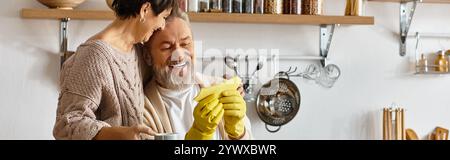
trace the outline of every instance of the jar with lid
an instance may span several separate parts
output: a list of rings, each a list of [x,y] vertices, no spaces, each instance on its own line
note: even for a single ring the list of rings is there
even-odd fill
[[[302,4],[301,11],[302,9],[302,14],[307,15],[319,15],[323,14],[323,0],[302,0]]]
[[[233,7],[232,3],[233,5],[232,1],[234,0],[222,0],[222,11],[225,13],[232,13],[233,9],[232,11],[233,8],[232,5]]]
[[[254,2],[256,1],[252,0],[243,0],[244,4],[243,2],[243,13],[247,13],[252,14],[254,13]]]
[[[242,13],[243,4],[243,0],[233,0],[232,3],[232,12],[235,13]]]
[[[222,12],[222,0],[209,0],[209,6],[210,4],[209,8],[210,12]]]
[[[438,72],[448,72],[449,70],[449,64],[448,60],[445,55],[444,51],[440,50],[442,51],[439,51],[437,56],[435,60],[435,64],[436,66],[435,71]]]
[[[264,12],[264,0],[254,0],[254,13],[257,14],[263,14]]]
[[[200,12],[209,12],[209,0],[200,0],[199,3],[199,8]]]
[[[264,13],[269,14],[282,14],[283,12],[283,0],[265,0],[264,3]]]
[[[188,0],[188,12],[198,12],[200,11],[199,6],[199,0]]]

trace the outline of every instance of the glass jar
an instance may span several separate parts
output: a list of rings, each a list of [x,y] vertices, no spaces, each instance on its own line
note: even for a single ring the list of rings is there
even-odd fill
[[[200,12],[209,12],[209,0],[200,0],[199,3],[199,8]]]
[[[188,3],[188,12],[199,12],[199,0],[189,0]]]
[[[283,14],[301,14],[301,0],[283,0]]]
[[[291,14],[291,0],[283,0],[283,14]]]
[[[222,11],[225,13],[232,13],[232,1],[234,0],[222,0]]]
[[[363,16],[364,3],[363,0],[347,0],[346,8],[345,11],[345,15],[348,16]]]
[[[445,57],[446,55],[448,62],[449,60],[449,67],[448,65],[450,71],[450,50],[447,50],[445,53]]]
[[[302,4],[301,11],[302,9],[302,14],[307,15],[319,15],[323,14],[323,0],[302,0]]]
[[[210,12],[222,12],[222,0],[212,0],[208,1],[211,3],[209,3],[210,7],[209,5]]]
[[[264,3],[264,13],[269,14],[282,14],[283,8],[283,0],[265,0]]]
[[[243,4],[243,0],[233,0],[232,3],[233,1],[232,8],[232,12],[235,13],[242,13]]]
[[[243,9],[243,13],[253,14],[254,12],[254,0],[244,0]]]
[[[442,51],[439,51],[437,56],[435,60],[435,64],[436,66],[435,71],[438,72],[448,72],[449,70],[449,64],[448,60],[445,55],[444,51],[440,50]]]
[[[301,14],[301,0],[291,0],[291,14]]]
[[[254,13],[257,14],[263,14],[264,12],[264,0],[254,0]]]
[[[427,73],[428,71],[428,62],[426,56],[423,54],[422,54],[420,59],[419,60],[416,68],[416,72],[419,73]]]

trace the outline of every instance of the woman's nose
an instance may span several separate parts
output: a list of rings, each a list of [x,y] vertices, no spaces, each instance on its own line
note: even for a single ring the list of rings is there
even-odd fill
[[[161,27],[161,30],[164,30],[166,25],[166,22],[165,22],[161,25],[160,29]]]

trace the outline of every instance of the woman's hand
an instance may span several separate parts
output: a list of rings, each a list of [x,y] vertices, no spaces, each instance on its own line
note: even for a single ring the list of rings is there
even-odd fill
[[[139,140],[140,138],[140,134],[147,134],[153,136],[157,133],[152,130],[152,129],[144,125],[137,125],[139,126],[127,127],[105,127],[101,129],[93,139],[96,140]]]

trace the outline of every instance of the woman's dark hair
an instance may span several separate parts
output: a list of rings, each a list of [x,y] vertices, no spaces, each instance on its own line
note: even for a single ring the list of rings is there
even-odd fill
[[[178,8],[178,4],[177,1],[179,0],[114,0],[112,6],[113,10],[114,10],[116,15],[121,19],[126,19],[136,17],[140,12],[142,5],[143,5],[148,2],[151,3],[151,7],[153,11],[156,15],[158,15],[164,11],[164,10],[172,8]]]

